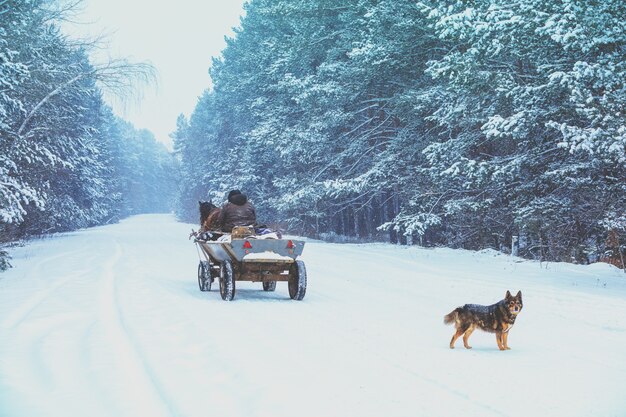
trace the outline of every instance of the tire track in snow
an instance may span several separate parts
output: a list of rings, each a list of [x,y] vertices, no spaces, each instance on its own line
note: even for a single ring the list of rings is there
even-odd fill
[[[117,277],[115,270],[124,252],[120,243],[116,239],[114,252],[104,266],[102,272],[103,280],[100,299],[99,314],[103,327],[104,335],[111,345],[111,349],[115,359],[116,372],[121,386],[123,398],[116,398],[119,410],[118,416],[128,415],[133,416],[144,415],[154,417],[162,416],[170,417],[179,415],[173,403],[167,396],[149,364],[145,360],[134,340],[124,324],[123,312],[120,306],[117,285]],[[116,393],[110,393],[115,397]]]
[[[3,322],[2,327],[9,329],[13,329],[25,320],[35,309],[58,289],[76,278],[77,278],[89,271],[87,269],[83,269],[58,280],[48,287],[40,290],[35,288],[36,293],[25,301],[21,306],[13,311]],[[39,276],[43,265],[61,258],[69,258],[85,250],[80,249],[69,252],[61,253],[61,254],[46,258],[40,261],[34,266],[32,272],[27,275],[34,276]]]
[[[7,315],[5,321],[0,324],[0,335],[11,341],[11,347],[3,351],[5,362],[0,362],[0,373],[7,378],[6,386],[12,387],[15,392],[4,401],[8,409],[16,407],[27,415],[41,415],[43,409],[54,415],[56,407],[61,401],[50,392],[63,392],[67,381],[76,375],[74,366],[67,367],[67,360],[76,356],[74,348],[81,343],[75,343],[71,329],[80,328],[86,317],[82,311],[75,310],[75,305],[67,295],[73,292],[75,284],[82,285],[90,275],[91,268],[76,269],[67,267],[81,264],[91,265],[91,258],[85,247],[37,259],[31,265],[25,264],[16,266],[24,271],[18,280],[14,280],[8,298],[22,299]],[[31,392],[36,401],[25,401],[20,396],[25,392]],[[62,272],[73,269],[73,273],[67,274]],[[81,395],[90,393],[81,391]]]
[[[155,298],[165,301],[167,306],[166,318],[157,317],[164,329],[179,326],[186,329],[185,333],[193,335],[182,346],[176,341],[181,335],[172,334],[168,342],[170,351],[178,344],[179,354],[185,357],[187,361],[193,361],[193,368],[187,369],[188,363],[169,363],[160,367],[158,371],[170,375],[171,379],[164,386],[171,397],[175,397],[179,401],[176,405],[177,415],[188,417],[202,417],[207,415],[207,409],[216,410],[222,417],[239,416],[257,416],[254,406],[257,402],[257,398],[246,398],[243,402],[240,393],[251,384],[248,375],[251,368],[246,366],[245,356],[249,356],[249,349],[238,355],[234,354],[232,346],[237,350],[243,343],[233,345],[232,337],[203,339],[201,335],[208,331],[206,319],[211,320],[229,313],[228,303],[221,300],[214,286],[210,293],[204,293],[189,301],[189,291],[183,289],[182,299],[180,292],[161,282]],[[224,333],[223,320],[211,323],[209,330],[217,335]],[[183,387],[172,383],[184,373],[187,381],[194,381],[191,385]],[[212,303],[204,298],[209,295],[218,297]],[[199,291],[197,285],[192,281],[193,294]],[[248,319],[243,326],[235,326],[241,329],[250,324]],[[234,320],[231,314],[227,320]],[[175,361],[180,362],[180,356]],[[172,372],[175,365],[177,370]]]

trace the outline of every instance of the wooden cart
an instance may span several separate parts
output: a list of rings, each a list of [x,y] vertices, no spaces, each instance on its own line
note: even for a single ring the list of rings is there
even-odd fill
[[[198,283],[201,291],[210,291],[213,281],[218,278],[220,293],[223,300],[230,301],[235,297],[235,281],[244,281],[261,282],[265,291],[275,291],[277,281],[286,281],[291,299],[302,300],[306,294],[307,279],[305,265],[303,261],[295,259],[302,254],[305,241],[282,239],[257,239],[253,237],[238,239],[233,239],[229,242],[195,240],[200,258],[200,262],[198,266]]]

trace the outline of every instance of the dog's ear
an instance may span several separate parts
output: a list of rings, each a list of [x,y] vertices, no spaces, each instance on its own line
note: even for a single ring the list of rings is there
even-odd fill
[[[505,299],[509,299],[513,297],[512,296],[509,290],[507,290],[505,297]]]
[[[521,303],[522,299],[522,295],[521,290],[516,294],[516,297]]]

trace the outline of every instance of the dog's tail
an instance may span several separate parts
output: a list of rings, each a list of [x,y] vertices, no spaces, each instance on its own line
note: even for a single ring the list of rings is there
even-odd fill
[[[462,311],[461,307],[459,307],[454,310],[445,316],[444,317],[444,324],[448,325],[453,323],[457,320],[458,314]]]

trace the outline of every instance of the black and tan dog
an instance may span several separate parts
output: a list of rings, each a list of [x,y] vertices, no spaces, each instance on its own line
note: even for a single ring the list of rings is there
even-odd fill
[[[515,322],[517,316],[523,307],[521,290],[513,297],[508,290],[504,299],[495,304],[487,306],[472,304],[467,304],[462,307],[459,307],[444,317],[444,324],[450,324],[454,323],[456,331],[451,340],[449,348],[454,349],[454,345],[457,339],[463,335],[463,341],[465,348],[471,349],[468,343],[468,340],[473,331],[477,328],[496,334],[496,341],[500,350],[508,350],[508,334]]]

